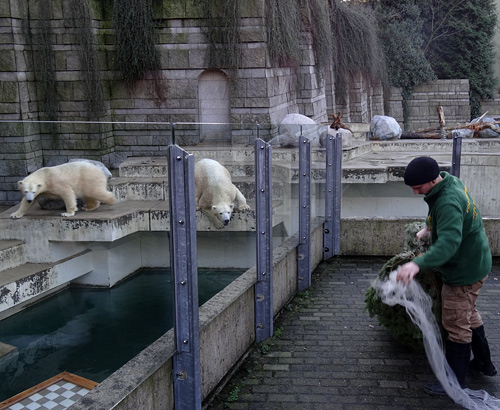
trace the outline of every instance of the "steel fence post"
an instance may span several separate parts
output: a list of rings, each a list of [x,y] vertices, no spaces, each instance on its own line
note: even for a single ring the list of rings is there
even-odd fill
[[[201,409],[201,385],[198,294],[195,197],[194,190],[194,157],[175,145],[168,146],[170,225],[171,238],[170,243],[171,267],[173,280],[175,311],[175,322],[174,329],[175,333],[176,349],[173,359],[174,398],[176,410],[194,410]]]
[[[462,139],[458,132],[453,132],[452,135],[453,144],[452,153],[452,164],[450,174],[460,178],[461,157],[462,145]]]
[[[334,240],[333,238],[334,230],[333,216],[334,206],[334,138],[331,134],[327,134],[325,142],[326,142],[325,187],[325,221],[323,225],[323,260],[327,260],[333,256],[334,246]]]
[[[337,133],[334,142],[334,182],[333,221],[333,255],[340,255],[340,235],[341,213],[342,184],[342,134]]]
[[[273,260],[272,237],[272,172],[271,155],[272,151],[271,146],[261,139],[256,139],[255,146],[256,213],[256,253],[257,281],[255,285],[255,313],[256,341],[260,342],[272,336],[273,332],[273,295],[272,272]]]
[[[299,141],[299,228],[298,263],[298,272],[297,283],[299,292],[306,289],[311,286],[311,245],[310,241],[311,221],[311,143],[308,138],[301,136]]]

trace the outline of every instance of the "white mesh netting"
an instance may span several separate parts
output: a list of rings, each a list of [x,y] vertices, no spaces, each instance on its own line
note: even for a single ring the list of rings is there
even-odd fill
[[[404,307],[412,320],[421,330],[427,357],[432,370],[450,398],[460,405],[471,410],[500,409],[500,400],[482,390],[462,389],[448,364],[443,351],[443,345],[439,327],[431,309],[432,302],[430,297],[415,280],[406,285],[396,281],[397,271],[393,271],[385,280],[378,279],[372,284],[384,303],[391,306],[398,304]]]

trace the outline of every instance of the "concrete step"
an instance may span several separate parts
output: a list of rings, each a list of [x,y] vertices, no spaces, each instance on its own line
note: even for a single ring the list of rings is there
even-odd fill
[[[126,178],[120,177],[110,180],[108,187],[114,194],[117,202],[134,201],[167,201],[169,196],[168,189],[168,180],[157,178]],[[232,181],[235,186],[239,189],[248,201],[255,201],[255,182],[254,177],[240,176],[233,176]],[[275,178],[272,185],[272,190],[273,200],[282,200],[284,193],[284,184]],[[295,180],[290,179],[291,183],[295,182],[299,179]],[[298,174],[298,168],[295,173]]]
[[[91,250],[87,250],[67,258],[51,263],[25,263],[21,265],[4,270],[0,276],[0,320],[13,314],[33,303],[54,293],[67,286],[74,280],[92,271],[93,269],[93,262]]]
[[[25,241],[30,252],[27,260],[31,262],[46,262],[47,258],[54,254],[56,245],[61,249],[57,260],[83,250],[76,245],[87,242],[113,242],[136,232],[165,231],[170,230],[170,213],[168,209],[168,201],[124,201],[113,205],[102,205],[97,209],[91,212],[79,211],[72,217],[62,217],[59,210],[43,210],[38,207],[33,206],[22,219],[11,219],[9,216],[18,206],[9,209],[0,214],[0,239],[13,238]],[[255,230],[255,205],[254,201],[247,201],[251,209],[246,211],[235,211],[233,221],[223,230],[250,232]],[[279,200],[273,200],[273,226],[283,222],[283,198]],[[214,231],[213,227],[201,211],[197,211],[197,231]],[[53,242],[51,247],[49,241]]]
[[[26,263],[25,242],[20,240],[0,240],[0,272],[4,271],[11,268],[14,268],[25,263]]]
[[[110,180],[107,187],[112,191],[116,198],[117,202],[132,201],[165,201],[168,197],[168,178],[138,177],[117,177]]]
[[[168,180],[168,161],[166,157],[136,157],[132,158],[129,158],[122,163],[119,168],[118,179],[122,178],[137,179],[135,178],[147,179],[153,183],[155,179]],[[254,176],[254,162],[253,158],[247,159],[244,161],[237,161],[233,160],[229,161],[220,161],[229,171],[233,177],[240,176]]]
[[[168,175],[168,161],[167,157],[130,157],[121,163],[119,167],[119,177],[136,178],[136,177],[145,178],[160,178],[165,179]]]

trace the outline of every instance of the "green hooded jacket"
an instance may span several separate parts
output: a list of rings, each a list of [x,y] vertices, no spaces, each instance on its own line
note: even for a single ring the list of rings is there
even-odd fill
[[[453,286],[469,285],[480,280],[490,273],[492,262],[492,258],[488,239],[484,230],[482,219],[480,213],[462,181],[446,172],[439,173],[443,178],[424,198],[429,207],[427,219],[427,225],[431,232],[431,245],[428,251],[412,260],[423,270],[434,268],[440,271],[444,283]]]

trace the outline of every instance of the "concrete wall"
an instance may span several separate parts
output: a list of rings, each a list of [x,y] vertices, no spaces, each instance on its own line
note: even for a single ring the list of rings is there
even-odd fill
[[[200,309],[200,349],[202,392],[202,398],[205,399],[243,357],[255,340],[254,308],[255,304],[254,287],[256,280],[256,268],[252,268],[204,304]],[[173,330],[171,330],[147,348],[101,383],[79,402],[72,406],[73,410],[105,409],[130,410],[142,409],[155,410],[166,410],[174,408],[173,401],[172,357],[175,351]],[[298,239],[295,235],[274,251],[273,260],[273,312],[275,316],[293,296],[297,289],[297,253]],[[312,270],[318,265],[323,256],[323,227],[319,220],[313,225],[312,244]]]
[[[357,255],[361,256],[368,255],[387,256],[388,259],[395,255],[404,251],[405,237],[405,227],[408,223],[424,221],[424,218],[402,218],[404,217],[392,218],[385,217],[383,218],[343,218],[341,224],[341,255]],[[492,254],[496,257],[500,256],[500,218],[496,217],[485,217],[483,221],[486,233],[489,239]]]

